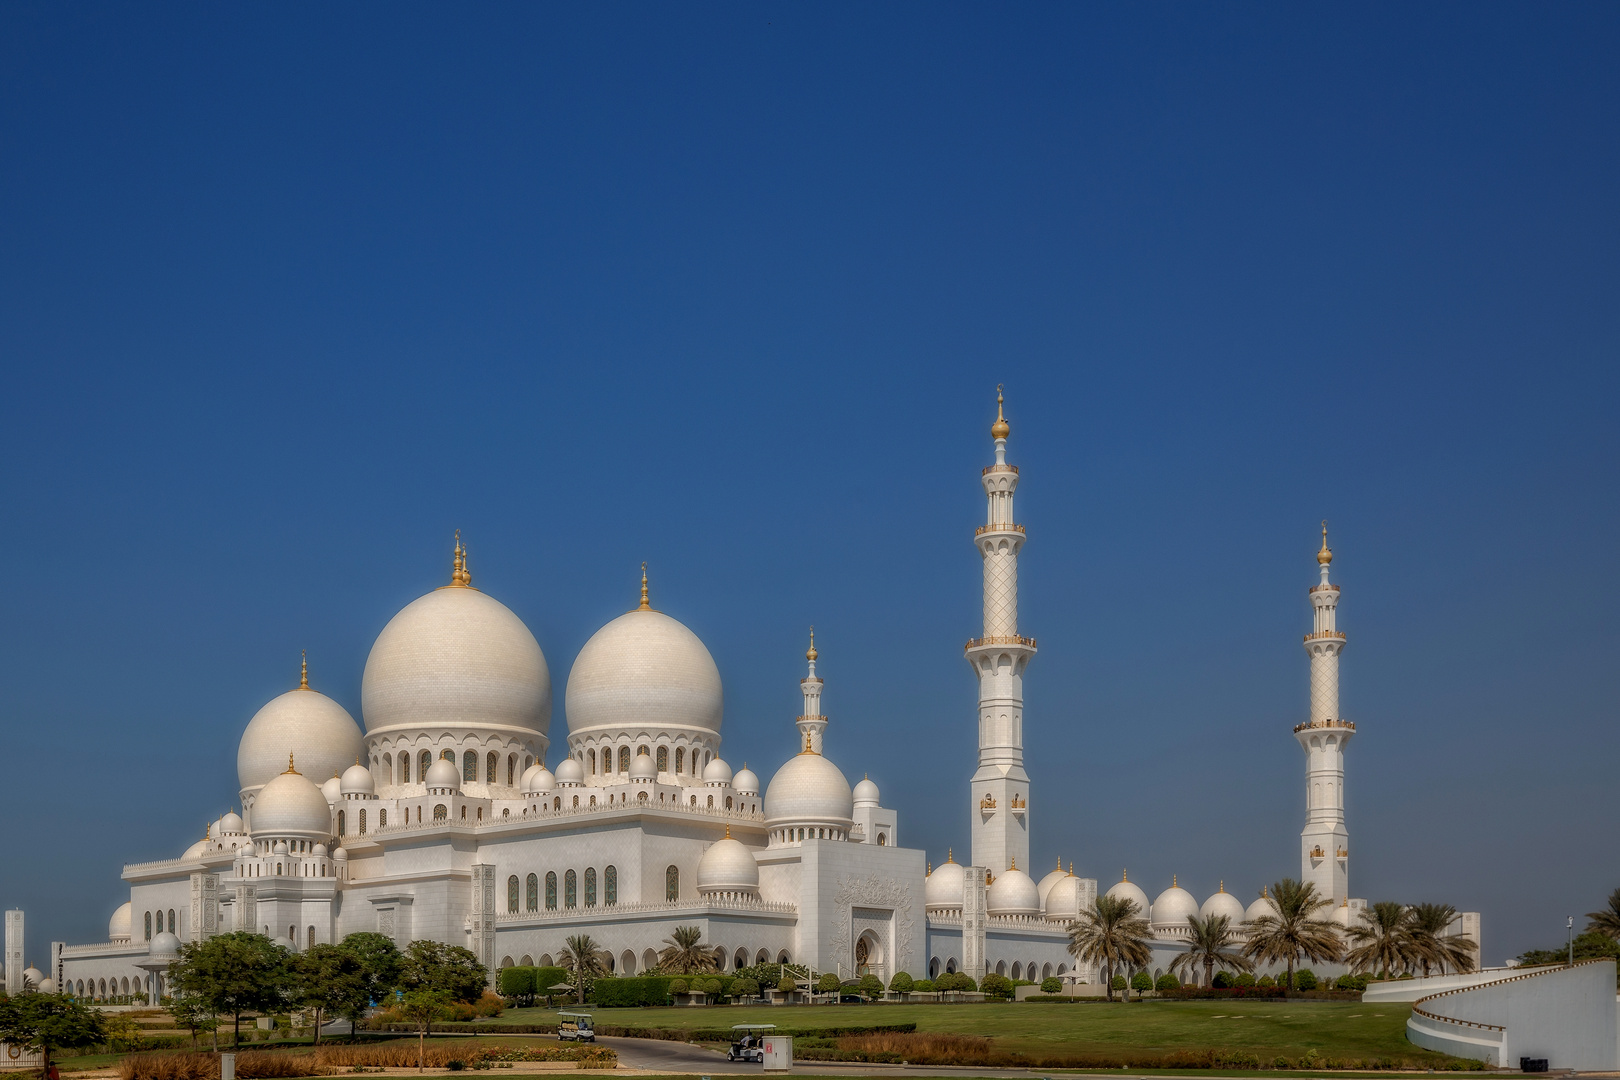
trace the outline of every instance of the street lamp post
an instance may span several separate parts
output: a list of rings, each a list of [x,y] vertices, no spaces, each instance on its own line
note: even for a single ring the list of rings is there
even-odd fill
[[[1573,916],[1567,917],[1567,927],[1569,944],[1568,947],[1568,962],[1567,966],[1573,967]]]

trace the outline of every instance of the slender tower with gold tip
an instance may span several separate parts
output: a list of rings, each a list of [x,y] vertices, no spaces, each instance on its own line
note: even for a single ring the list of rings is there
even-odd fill
[[[1347,879],[1348,843],[1344,809],[1344,750],[1356,731],[1355,724],[1343,719],[1339,704],[1339,658],[1347,639],[1336,627],[1336,610],[1341,588],[1328,580],[1333,555],[1327,544],[1327,525],[1322,523],[1322,545],[1317,555],[1321,580],[1308,591],[1314,614],[1313,631],[1304,637],[1304,646],[1310,659],[1310,715],[1308,721],[1294,727],[1295,735],[1307,755],[1307,821],[1301,836],[1302,867],[1301,881],[1315,883],[1317,894],[1339,906],[1349,898]]]
[[[1024,768],[1022,742],[1022,679],[1027,664],[1036,651],[1035,639],[1020,636],[1017,623],[1017,558],[1025,537],[1024,527],[1013,522],[1013,497],[1018,481],[1018,468],[1005,462],[1010,426],[1004,416],[1001,389],[998,385],[998,416],[991,429],[996,461],[982,471],[982,484],[988,500],[986,523],[976,530],[976,541],[983,563],[983,636],[966,643],[965,654],[979,681],[978,767],[971,781],[972,815],[972,863],[999,875],[1017,863],[1029,866],[1029,777]]]

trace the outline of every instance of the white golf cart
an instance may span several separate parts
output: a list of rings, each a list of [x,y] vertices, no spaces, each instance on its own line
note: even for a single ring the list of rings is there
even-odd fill
[[[593,1019],[590,1013],[564,1011],[559,1013],[558,1040],[566,1040],[595,1042]]]
[[[732,1028],[734,1035],[732,1044],[727,1054],[727,1060],[763,1063],[764,1057],[763,1041],[765,1037],[774,1032],[776,1024],[734,1024]]]

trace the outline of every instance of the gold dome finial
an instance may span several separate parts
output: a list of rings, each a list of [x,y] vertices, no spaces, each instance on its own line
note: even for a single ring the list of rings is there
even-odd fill
[[[301,670],[300,689],[309,690],[307,666],[307,651],[301,650]]]
[[[1068,876],[1073,877],[1074,875],[1073,862],[1071,859],[1069,866]]]
[[[813,754],[814,752],[812,745],[812,737],[810,733],[806,731],[804,747],[800,754]]]
[[[730,839],[731,837],[729,823],[727,823],[725,827],[725,837],[723,838]]]
[[[1322,545],[1317,555],[1317,559],[1320,565],[1327,566],[1332,562],[1333,556],[1332,552],[1327,543],[1327,523],[1325,519],[1322,522]]]
[[[931,876],[932,872],[932,864],[930,860],[927,864],[927,867],[925,876]]]
[[[1056,871],[1061,872],[1063,868],[1063,863],[1061,857],[1058,857],[1056,861]]]
[[[1219,892],[1224,894],[1224,879],[1221,879],[1219,886]]]
[[[947,863],[954,863],[953,848],[948,848],[948,854]]]
[[[649,596],[647,570],[647,564],[644,560],[641,565],[642,572],[641,581],[641,589],[640,604],[638,610],[651,610]]]
[[[997,389],[998,417],[992,427],[991,432],[994,439],[1001,440],[1006,439],[1010,433],[1010,426],[1005,419],[1003,411],[1003,386],[999,383]]]
[[[1122,872],[1122,883],[1128,882],[1128,869],[1124,869]]]
[[[289,774],[297,774],[294,762],[294,755],[291,751],[289,754],[289,766],[285,773]]]
[[[1017,869],[1016,864],[1016,859],[1014,856],[1011,860],[1011,864],[1009,870],[1014,871]]]
[[[468,567],[467,551],[460,539],[459,529],[456,529],[453,558],[452,586],[470,587],[470,574]]]
[[[806,654],[807,660],[813,662],[818,658],[818,653],[815,647],[814,630],[813,624],[810,628],[810,644]]]
[[[1177,876],[1173,873],[1173,878],[1172,887],[1175,888],[1179,887],[1178,882]]]

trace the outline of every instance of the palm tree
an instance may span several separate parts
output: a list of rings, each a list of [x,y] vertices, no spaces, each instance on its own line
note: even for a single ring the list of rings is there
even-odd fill
[[[672,974],[690,974],[709,973],[717,970],[717,958],[713,949],[700,945],[702,930],[700,926],[677,926],[671,936],[665,940],[667,946],[659,954],[658,964],[661,971]]]
[[[1252,971],[1254,965],[1240,953],[1228,947],[1238,944],[1238,939],[1231,926],[1229,915],[1212,915],[1205,917],[1190,914],[1187,921],[1191,929],[1189,949],[1172,960],[1170,970],[1185,982],[1194,978],[1198,967],[1203,966],[1205,986],[1212,984],[1214,970],[1217,966],[1224,970],[1231,969],[1246,972]]]
[[[1421,932],[1416,931],[1411,910],[1398,902],[1377,902],[1359,913],[1358,922],[1346,931],[1352,946],[1345,955],[1345,962],[1357,973],[1382,971],[1385,978],[1407,970],[1414,960],[1420,960],[1425,954]]]
[[[1585,931],[1599,933],[1620,941],[1620,889],[1616,889],[1610,895],[1605,909],[1587,914],[1589,921]]]
[[[589,982],[606,973],[606,954],[599,950],[598,945],[589,934],[582,934],[566,938],[566,946],[558,955],[558,964],[569,972],[574,981],[579,1004],[584,1004]]]
[[[1432,965],[1439,965],[1442,974],[1451,966],[1461,972],[1472,971],[1476,965],[1478,943],[1462,934],[1447,933],[1447,929],[1458,917],[1454,905],[1427,903],[1410,908],[1411,919],[1409,929],[1411,956],[1422,968],[1424,975],[1428,976]]]
[[[1271,886],[1271,897],[1277,913],[1264,915],[1251,924],[1250,938],[1243,951],[1246,957],[1264,962],[1286,961],[1287,967],[1287,989],[1293,990],[1295,964],[1301,957],[1318,962],[1335,962],[1342,956],[1343,948],[1336,924],[1316,917],[1318,911],[1331,905],[1331,900],[1318,897],[1313,883],[1301,883],[1290,878],[1285,878]]]
[[[1128,968],[1145,966],[1151,959],[1149,944],[1151,930],[1148,922],[1140,917],[1140,910],[1135,901],[1127,897],[1111,897],[1105,894],[1096,898],[1091,909],[1079,913],[1079,918],[1068,926],[1070,940],[1068,951],[1079,961],[1086,963],[1100,963],[1104,966],[1108,1000],[1112,1000],[1112,983],[1115,967],[1120,964]]]

